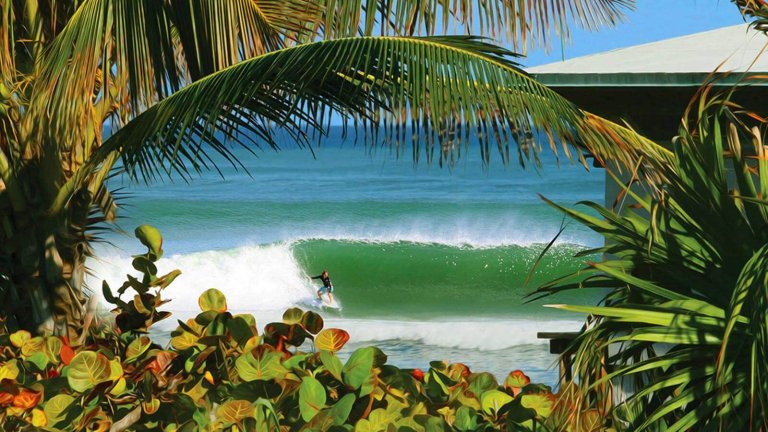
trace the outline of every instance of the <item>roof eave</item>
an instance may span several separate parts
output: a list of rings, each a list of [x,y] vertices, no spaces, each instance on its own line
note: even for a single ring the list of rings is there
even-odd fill
[[[536,80],[550,87],[698,87],[715,77],[714,86],[721,86],[746,85],[763,87],[768,86],[767,80],[749,80],[750,77],[761,76],[765,78],[765,74],[755,73],[706,73],[693,72],[689,73],[531,73]]]

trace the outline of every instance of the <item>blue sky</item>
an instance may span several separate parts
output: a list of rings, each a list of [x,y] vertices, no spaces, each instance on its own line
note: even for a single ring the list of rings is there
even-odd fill
[[[564,50],[566,59],[609,50],[646,43],[737,24],[744,22],[736,7],[728,0],[637,0],[636,10],[628,14],[626,21],[611,29],[605,29],[594,33],[577,28],[573,29],[571,43],[566,45]],[[548,54],[541,50],[529,53],[528,57],[519,61],[525,66],[534,66],[561,60],[560,44],[556,43]]]

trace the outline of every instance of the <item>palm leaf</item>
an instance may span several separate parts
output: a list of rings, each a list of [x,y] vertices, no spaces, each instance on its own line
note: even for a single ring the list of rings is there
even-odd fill
[[[588,393],[610,384],[620,387],[630,384],[634,390],[627,393],[617,409],[632,430],[766,430],[768,387],[765,357],[768,344],[768,239],[766,203],[768,168],[764,156],[765,117],[731,102],[732,92],[719,93],[706,85],[686,111],[671,159],[648,161],[664,180],[655,186],[655,193],[633,195],[641,204],[618,213],[589,202],[589,213],[555,206],[606,238],[606,245],[599,249],[607,260],[541,287],[538,296],[584,286],[601,286],[610,290],[600,306],[559,306],[565,309],[591,314],[589,327],[575,342],[579,386]]]
[[[400,36],[431,35],[441,31],[445,34],[460,27],[463,33],[489,36],[499,41],[509,42],[514,49],[522,52],[537,46],[545,48],[569,38],[570,28],[574,24],[590,30],[611,26],[622,20],[625,12],[634,8],[634,0],[558,0],[546,1],[508,0],[479,1],[473,0],[379,0],[339,1],[323,0],[320,4],[325,4],[324,30],[327,36],[336,37],[351,36],[358,32],[364,35],[395,35]]]
[[[179,91],[146,111],[115,134],[62,193],[67,194],[112,152],[120,152],[125,167],[135,176],[149,180],[158,174],[175,172],[183,176],[204,169],[210,151],[232,157],[227,141],[247,146],[278,146],[273,137],[273,128],[280,128],[301,145],[309,145],[309,131],[324,130],[322,119],[334,114],[357,118],[365,130],[398,149],[410,144],[415,155],[424,154],[428,159],[436,149],[440,162],[451,159],[453,153],[469,144],[468,131],[497,131],[484,139],[481,148],[486,158],[493,146],[500,148],[501,158],[508,161],[510,143],[527,143],[526,130],[548,137],[553,152],[560,148],[582,154],[578,148],[569,147],[571,143],[581,143],[584,117],[572,104],[528,76],[511,61],[512,53],[474,38],[457,36],[417,38],[350,38],[296,46],[260,56],[211,75]],[[541,150],[541,146],[518,146],[517,155],[524,162]],[[57,206],[66,202],[65,195],[60,195]]]

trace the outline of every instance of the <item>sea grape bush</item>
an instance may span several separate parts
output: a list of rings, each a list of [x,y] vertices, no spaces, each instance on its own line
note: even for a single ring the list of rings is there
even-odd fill
[[[555,407],[555,396],[548,387],[532,383],[521,371],[513,371],[501,385],[490,373],[474,373],[463,363],[432,362],[427,371],[402,369],[388,364],[386,354],[374,347],[359,348],[343,363],[337,355],[350,336],[342,329],[324,328],[323,318],[315,312],[293,308],[286,311],[281,322],[268,323],[259,334],[254,317],[228,313],[225,295],[213,288],[199,296],[200,313],[193,319],[179,321],[167,347],[158,346],[148,335],[149,327],[171,315],[158,309],[168,302],[160,295],[180,272],[176,271],[158,277],[155,263],[162,255],[162,238],[155,228],[144,225],[136,229],[136,235],[147,248],[147,254],[134,256],[133,267],[143,274],[141,278],[130,277],[114,294],[105,282],[103,289],[105,299],[114,306],[114,321],[96,317],[89,323],[81,342],[52,335],[34,336],[25,331],[0,333],[0,423],[4,430],[55,430],[80,431],[134,430],[191,431],[197,430],[266,431],[415,431],[542,430]]]

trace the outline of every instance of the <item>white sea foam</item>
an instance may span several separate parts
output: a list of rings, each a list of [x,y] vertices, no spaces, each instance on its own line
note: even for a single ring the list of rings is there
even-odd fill
[[[326,327],[335,326],[349,331],[352,343],[365,342],[373,343],[392,340],[413,341],[432,346],[482,350],[501,350],[523,345],[546,344],[547,340],[537,339],[537,333],[541,331],[551,332],[578,331],[583,323],[576,321],[516,320],[471,318],[457,320],[402,321],[386,320],[326,319]]]
[[[200,294],[208,288],[216,288],[226,291],[230,308],[241,310],[272,310],[286,308],[302,302],[306,302],[312,298],[312,289],[287,243],[261,246],[249,246],[223,251],[211,251],[163,257],[157,264],[160,275],[178,268],[183,272],[167,289],[162,296],[172,299],[167,308],[176,311],[194,311],[198,309],[197,300]],[[128,270],[132,270],[130,257],[108,255],[90,264],[94,276],[88,281],[91,287],[100,287],[102,279],[107,281],[114,291],[121,285]]]

